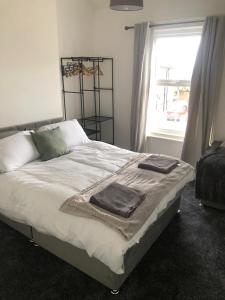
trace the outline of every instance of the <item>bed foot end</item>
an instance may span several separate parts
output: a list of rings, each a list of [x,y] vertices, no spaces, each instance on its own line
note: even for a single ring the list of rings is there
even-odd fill
[[[111,290],[111,294],[114,295],[118,295],[119,294],[119,290]]]

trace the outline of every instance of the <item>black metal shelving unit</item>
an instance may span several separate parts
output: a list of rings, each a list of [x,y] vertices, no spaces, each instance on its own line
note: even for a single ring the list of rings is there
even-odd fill
[[[87,135],[96,140],[102,140],[102,135],[103,123],[111,121],[112,125],[112,139],[111,143],[114,144],[114,79],[113,81],[114,65],[113,58],[105,57],[62,57],[61,60],[62,82],[63,91],[64,114],[64,118],[67,119],[67,95],[72,94],[79,94],[80,98],[80,117],[79,121],[85,131]],[[67,90],[65,89],[67,77],[67,72],[75,66],[80,66],[80,72],[76,75],[78,82],[79,90]],[[110,63],[111,73],[111,87],[105,87],[101,85],[101,77],[105,75],[100,75],[100,71],[102,64],[106,63],[106,62]],[[85,88],[85,76],[86,76],[82,70],[84,63],[90,63],[93,69],[98,71],[92,73],[92,89]],[[106,115],[102,115],[102,103],[104,100],[103,91],[107,91],[111,94],[111,98],[112,110]],[[86,97],[86,93],[93,93],[91,98],[94,104],[94,111],[93,115],[88,115],[85,109]],[[90,102],[90,96],[89,99]]]

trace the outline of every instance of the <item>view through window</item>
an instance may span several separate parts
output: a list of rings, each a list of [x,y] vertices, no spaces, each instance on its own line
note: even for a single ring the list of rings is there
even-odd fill
[[[201,32],[202,28],[199,25],[198,27],[178,28],[159,30],[155,30],[153,41],[153,45],[151,65],[151,76],[150,97],[148,115],[147,135],[155,134],[168,135],[172,136],[183,137],[185,132],[188,114],[188,103],[189,99],[191,78],[195,61],[201,38]]]

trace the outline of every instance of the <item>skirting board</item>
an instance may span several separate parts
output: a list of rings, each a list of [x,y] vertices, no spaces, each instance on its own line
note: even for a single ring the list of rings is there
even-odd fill
[[[39,245],[76,268],[80,270],[109,288],[113,290],[118,290],[135,267],[140,261],[170,222],[179,209],[180,203],[180,192],[169,206],[161,214],[157,220],[149,228],[139,243],[130,248],[125,255],[124,260],[124,264],[125,274],[119,275],[111,271],[108,267],[98,260],[96,258],[88,256],[86,251],[73,246],[54,237],[41,233],[30,227],[10,220],[0,214],[0,219],[11,227],[24,234],[29,238],[34,240]]]
[[[225,204],[213,202],[214,201],[207,201],[202,199],[201,201],[203,205],[217,209],[221,210],[225,210]]]

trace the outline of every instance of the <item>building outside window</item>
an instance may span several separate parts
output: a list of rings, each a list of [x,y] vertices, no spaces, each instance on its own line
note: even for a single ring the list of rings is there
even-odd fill
[[[184,137],[188,115],[188,106],[190,91],[190,86],[192,74],[201,38],[202,26],[192,26],[186,27],[160,29],[154,29],[151,65],[151,77],[150,94],[148,116],[147,135],[152,136],[171,137],[177,139],[181,139]]]

